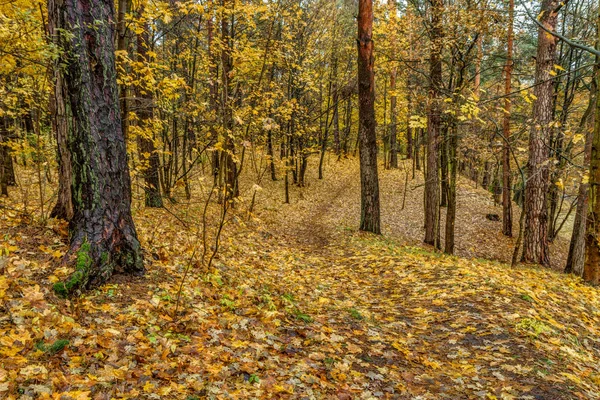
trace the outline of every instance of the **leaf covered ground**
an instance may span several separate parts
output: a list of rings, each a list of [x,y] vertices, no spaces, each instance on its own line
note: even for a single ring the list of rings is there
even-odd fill
[[[0,293],[0,398],[81,399],[137,398],[158,399],[298,398],[331,399],[592,399],[600,397],[600,298],[597,289],[584,285],[580,280],[546,269],[524,266],[512,268],[500,262],[468,258],[485,255],[498,259],[481,245],[494,237],[498,226],[484,221],[489,199],[463,181],[459,194],[459,257],[444,256],[414,245],[420,240],[420,224],[402,231],[403,223],[420,220],[418,181],[409,181],[405,209],[401,210],[404,171],[382,172],[384,237],[356,233],[358,203],[355,161],[331,162],[324,182],[309,179],[309,187],[292,189],[292,204],[282,205],[282,182],[268,183],[257,193],[254,214],[247,211],[255,186],[246,183],[245,198],[228,217],[219,255],[209,270],[198,258],[201,201],[170,205],[168,210],[135,209],[135,218],[146,255],[148,274],[142,278],[116,276],[106,285],[66,302],[52,294],[52,283],[67,276],[70,268],[59,264],[66,247],[65,225],[55,220],[43,227],[18,210],[18,199],[4,200],[0,221],[2,227]],[[213,204],[207,225],[214,227],[219,207]],[[202,182],[196,182],[194,198],[203,198]],[[187,270],[177,313],[177,294]],[[511,247],[500,239],[495,247]],[[471,232],[484,232],[484,239]]]

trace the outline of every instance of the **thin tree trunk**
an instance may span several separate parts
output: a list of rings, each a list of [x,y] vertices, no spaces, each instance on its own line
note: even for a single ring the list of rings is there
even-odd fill
[[[361,215],[360,230],[380,234],[380,214],[379,191],[377,164],[377,142],[375,128],[375,115],[374,104],[375,100],[374,83],[374,63],[372,34],[373,26],[373,0],[359,0],[358,27],[358,72],[359,94],[359,141],[361,188]]]

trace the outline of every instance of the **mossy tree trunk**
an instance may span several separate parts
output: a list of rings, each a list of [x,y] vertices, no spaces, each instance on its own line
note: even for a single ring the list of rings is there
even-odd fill
[[[72,113],[74,126],[69,133],[68,145],[71,157],[73,216],[70,222],[71,239],[70,248],[65,260],[75,260],[76,272],[66,281],[55,285],[56,292],[66,296],[104,282],[115,272],[130,273],[144,273],[142,253],[131,214],[131,186],[124,138],[121,124],[115,66],[114,37],[114,2],[106,0],[49,0],[48,5],[49,14],[54,24],[63,53],[62,58],[65,67],[60,71],[69,97],[65,100]]]

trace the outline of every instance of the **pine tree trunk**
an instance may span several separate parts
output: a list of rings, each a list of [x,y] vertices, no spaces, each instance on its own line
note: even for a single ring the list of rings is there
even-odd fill
[[[439,198],[438,153],[441,119],[440,91],[442,84],[442,62],[441,58],[443,45],[442,15],[443,11],[443,0],[431,0],[431,40],[430,63],[430,78],[427,133],[427,162],[425,188],[425,243],[430,245],[439,246],[439,239],[438,220],[440,199]]]
[[[103,283],[110,278],[113,272],[144,273],[142,252],[131,214],[131,187],[125,142],[122,130],[116,76],[114,45],[114,2],[105,0],[69,0],[59,1],[49,0],[49,12],[65,54],[62,60],[66,64],[63,73],[63,81],[69,94],[67,101],[73,116],[74,126],[69,139],[69,149],[71,154],[73,206],[74,214],[70,222],[71,240],[70,249],[64,260],[74,260],[76,270],[66,282],[57,283],[54,288],[58,294],[66,296],[83,289]]]
[[[533,109],[533,121],[529,141],[529,158],[527,166],[527,181],[526,188],[524,245],[523,262],[536,263],[549,266],[548,225],[548,211],[546,202],[547,198],[549,175],[548,159],[549,155],[548,148],[551,128],[554,87],[551,74],[554,64],[557,40],[540,28],[538,32],[538,43],[535,82],[537,86],[534,91],[536,98]],[[542,10],[540,22],[550,30],[554,30],[557,22],[557,15],[554,11],[560,2],[556,0],[544,0],[542,4]]]
[[[361,215],[360,230],[381,234],[380,220],[379,186],[377,164],[377,147],[375,127],[375,117],[374,102],[375,98],[374,87],[374,63],[372,34],[373,26],[373,0],[359,0],[358,27],[358,73],[359,95],[359,141],[361,188]]]

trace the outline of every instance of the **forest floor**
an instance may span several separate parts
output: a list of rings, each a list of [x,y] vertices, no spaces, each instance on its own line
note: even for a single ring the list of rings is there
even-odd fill
[[[292,187],[290,204],[283,204],[283,183],[263,180],[251,214],[247,208],[256,189],[248,170],[242,188],[243,199],[228,216],[219,252],[211,269],[199,261],[202,245],[203,180],[195,180],[193,201],[167,205],[168,210],[149,210],[136,206],[134,213],[140,239],[145,249],[148,273],[142,278],[115,276],[110,283],[69,301],[55,297],[51,284],[66,277],[71,269],[60,264],[67,240],[65,224],[55,220],[41,225],[21,211],[25,190],[15,190],[11,198],[1,200],[0,277],[0,398],[80,399],[139,398],[155,399],[248,398],[363,399],[600,399],[600,293],[576,278],[535,266],[507,267],[513,241],[500,235],[500,223],[485,220],[486,213],[499,213],[488,193],[463,180],[458,191],[457,256],[446,256],[419,245],[422,238],[422,188],[419,179],[408,181],[404,210],[404,170],[381,172],[383,237],[356,232],[359,214],[357,161],[328,162],[323,181],[316,180],[312,169],[306,188]],[[207,235],[212,243],[219,205],[210,206]],[[556,269],[564,256],[565,237],[552,246]],[[183,287],[178,308],[178,288]]]

